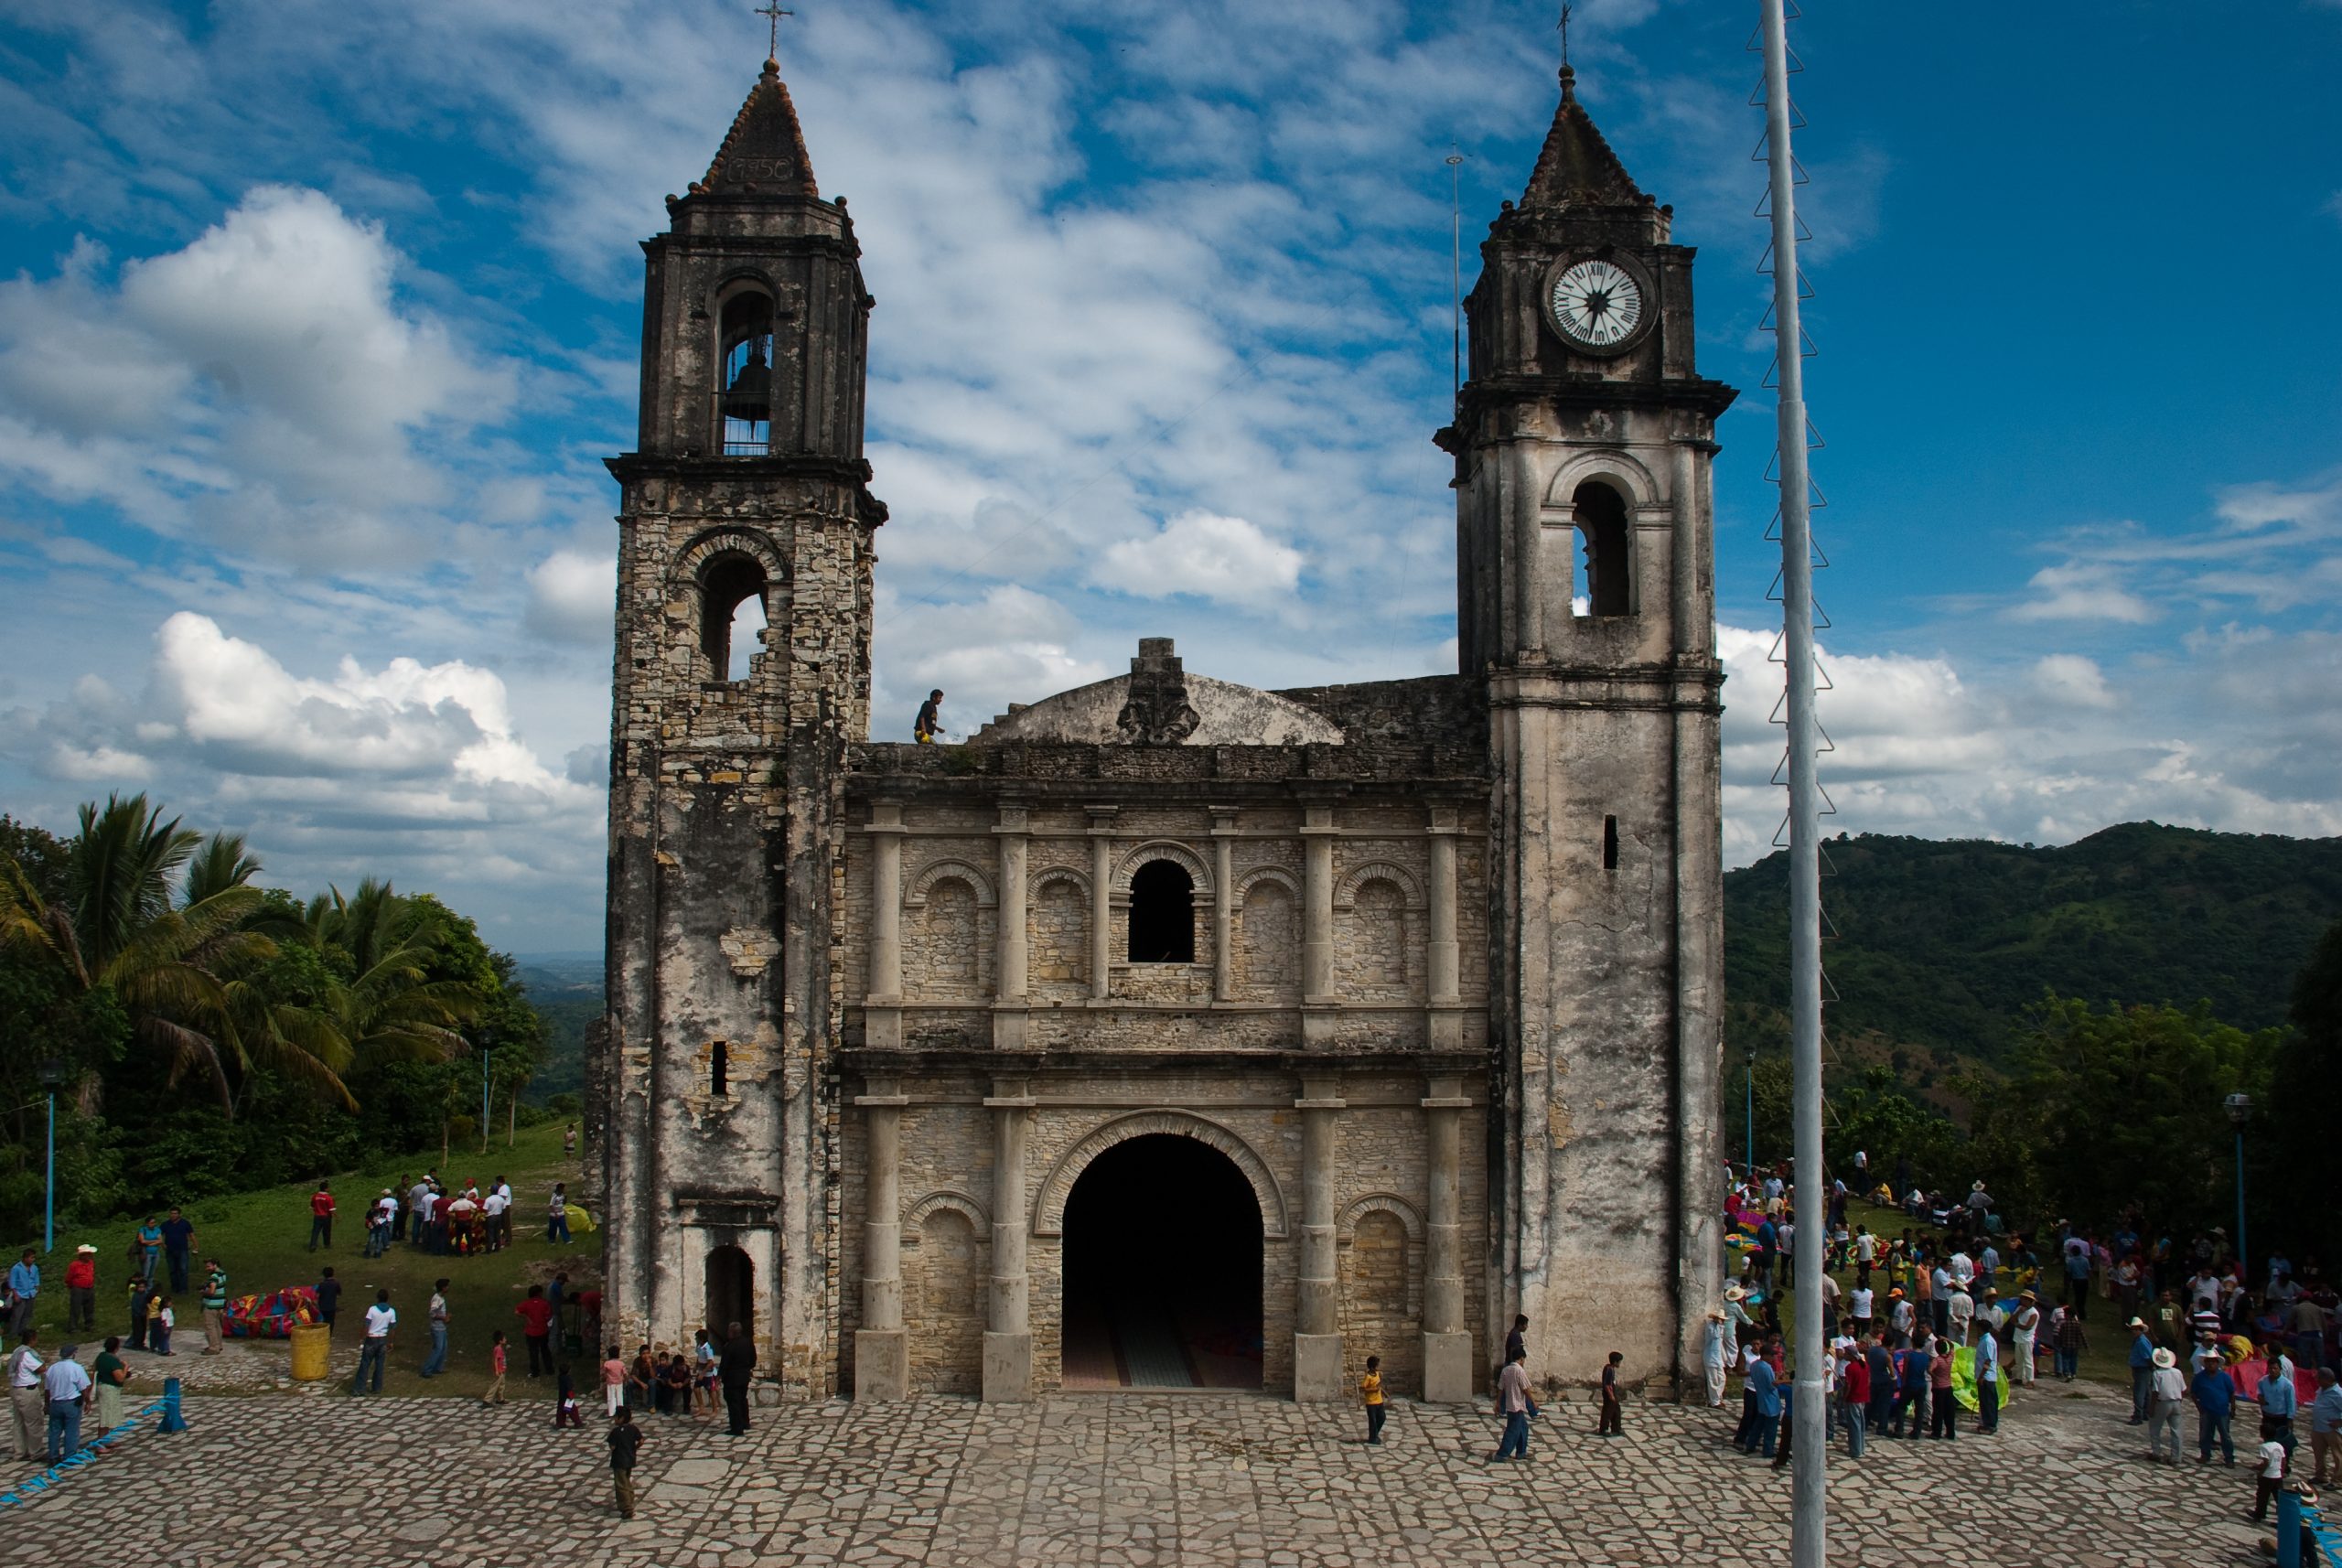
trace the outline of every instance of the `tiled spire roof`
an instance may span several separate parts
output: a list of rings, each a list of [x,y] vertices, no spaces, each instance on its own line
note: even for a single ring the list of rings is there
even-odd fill
[[[768,58],[757,84],[751,89],[704,179],[690,187],[692,194],[747,193],[818,197],[818,189],[800,124],[789,91],[779,78],[777,61]]]
[[[1643,205],[1647,200],[1574,94],[1574,71],[1565,64],[1560,70],[1561,101],[1520,206],[1524,209],[1585,205]]]

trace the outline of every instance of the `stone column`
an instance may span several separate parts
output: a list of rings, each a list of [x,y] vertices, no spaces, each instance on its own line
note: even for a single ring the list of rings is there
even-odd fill
[[[908,1347],[902,1315],[902,1283],[900,1275],[899,1116],[906,1100],[890,1081],[872,1080],[869,1092],[855,1099],[865,1116],[866,1193],[862,1257],[863,1321],[854,1337],[856,1400],[894,1401],[908,1397]]]
[[[1334,840],[1338,833],[1331,803],[1305,805],[1304,825],[1304,951],[1303,1000],[1305,1006],[1334,1003],[1333,866]]]
[[[1093,1000],[1103,1001],[1111,996],[1112,930],[1112,886],[1113,872],[1113,824],[1115,807],[1087,807],[1091,848],[1090,993]]]
[[[1423,1343],[1424,1400],[1428,1402],[1460,1403],[1473,1400],[1474,1343],[1466,1322],[1460,1218],[1461,1115],[1472,1103],[1463,1092],[1460,1076],[1436,1076],[1428,1080],[1428,1093],[1422,1102],[1427,1116],[1426,1234]]]
[[[1026,1156],[1029,1114],[1035,1103],[1023,1079],[998,1079],[985,1102],[994,1115],[993,1224],[988,1322],[982,1357],[982,1399],[990,1402],[1022,1402],[1029,1398],[1032,1372],[1027,1247]]]
[[[865,1015],[866,1044],[873,1048],[895,1048],[901,1044],[902,960],[901,931],[901,854],[905,830],[900,802],[883,800],[874,801],[868,834],[871,849],[873,911]]]
[[[1021,1049],[1025,1042],[1028,999],[1028,939],[1026,908],[1028,844],[1026,808],[1021,804],[1002,804],[994,832],[997,840],[996,978],[993,1036],[995,1049]]]
[[[1234,893],[1231,847],[1237,832],[1237,811],[1233,808],[1211,807],[1214,864],[1213,942],[1214,946],[1214,998],[1224,1003],[1234,999],[1232,930]]]
[[[1457,938],[1457,814],[1454,807],[1436,806],[1430,809],[1428,824],[1429,903],[1426,961],[1429,1009],[1426,1021],[1426,1037],[1433,1050],[1457,1050],[1462,1045],[1459,944]]]
[[[1302,1116],[1302,1221],[1300,1225],[1295,1343],[1295,1400],[1305,1402],[1336,1401],[1346,1393],[1338,1316],[1335,1213],[1335,1145],[1337,1114],[1344,1108],[1338,1075],[1305,1076],[1295,1107]]]

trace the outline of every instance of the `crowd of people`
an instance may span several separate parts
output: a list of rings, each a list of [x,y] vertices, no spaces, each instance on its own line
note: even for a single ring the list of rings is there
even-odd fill
[[[500,1251],[513,1242],[516,1200],[509,1181],[500,1174],[484,1189],[476,1179],[457,1184],[443,1182],[435,1169],[416,1179],[404,1175],[369,1201],[364,1217],[367,1237],[362,1254],[370,1258],[387,1254],[393,1244],[405,1244],[436,1255],[464,1256]],[[338,1205],[328,1181],[320,1180],[310,1198],[310,1251],[330,1251]],[[555,1183],[548,1197],[544,1220],[547,1240],[564,1244],[570,1240],[569,1201],[564,1184]]]
[[[2259,1408],[2253,1517],[2260,1520],[2294,1473],[2297,1420],[2308,1415],[2313,1485],[2342,1480],[2342,1386],[2337,1386],[2337,1295],[2315,1260],[2272,1255],[2256,1282],[2218,1227],[2179,1243],[2127,1216],[2100,1236],[2056,1219],[2036,1239],[2009,1230],[1981,1180],[1955,1203],[1899,1178],[1861,1195],[1915,1221],[1887,1237],[1847,1218],[1853,1191],[1842,1176],[1832,1181],[1822,1210],[1824,1272],[1819,1282],[1828,1359],[1821,1382],[1831,1408],[1825,1430],[1843,1435],[1849,1455],[1860,1458],[1872,1437],[1955,1440],[1963,1412],[1974,1409],[1976,1434],[1993,1434],[2011,1387],[2078,1376],[2093,1299],[2122,1327],[2132,1386],[2131,1424],[2149,1427],[2151,1462],[2181,1462],[2181,1412],[2195,1407],[2197,1462],[2237,1463],[2229,1425],[2240,1402]],[[1780,1310],[1793,1269],[1799,1197],[1786,1165],[1735,1174],[1725,1206],[1739,1267],[1708,1320],[1703,1359],[1709,1405],[1724,1406],[1732,1372],[1741,1375],[1741,1418],[1731,1443],[1742,1452],[1789,1463],[1794,1393]],[[1856,1155],[1855,1178],[1867,1177],[1867,1159]]]

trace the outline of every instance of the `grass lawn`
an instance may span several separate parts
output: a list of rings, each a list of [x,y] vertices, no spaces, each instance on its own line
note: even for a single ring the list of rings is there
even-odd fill
[[[362,1331],[362,1311],[384,1287],[401,1316],[390,1354],[384,1393],[478,1395],[486,1384],[490,1334],[500,1328],[509,1337],[512,1397],[523,1397],[526,1349],[513,1309],[530,1283],[547,1281],[557,1267],[568,1271],[575,1289],[599,1279],[599,1231],[575,1231],[570,1245],[547,1243],[543,1218],[552,1184],[560,1179],[575,1190],[579,1174],[561,1155],[562,1125],[551,1122],[520,1132],[515,1146],[494,1136],[489,1154],[455,1150],[443,1166],[435,1151],[330,1176],[338,1208],[331,1250],[309,1253],[309,1183],[201,1200],[187,1214],[197,1229],[189,1286],[200,1288],[203,1258],[218,1258],[229,1270],[231,1297],[318,1283],[322,1266],[332,1265],[344,1286],[335,1339],[338,1354],[353,1350]],[[449,1183],[476,1179],[484,1189],[500,1174],[510,1182],[515,1197],[514,1244],[501,1252],[435,1257],[401,1242],[381,1259],[365,1259],[362,1213],[382,1188],[436,1165]],[[61,1344],[68,1311],[62,1274],[75,1247],[86,1240],[98,1248],[98,1336],[128,1332],[126,1252],[139,1223],[134,1220],[59,1230],[57,1252],[43,1261],[38,1319],[45,1343]],[[449,1278],[450,1348],[446,1372],[427,1381],[417,1375],[429,1348],[426,1308],[434,1280]],[[202,1349],[201,1313],[196,1288],[172,1301],[179,1321],[173,1347],[183,1357]],[[589,1366],[580,1371],[580,1386],[591,1383]]]
[[[2129,1389],[2128,1351],[2132,1337],[2123,1326],[2125,1317],[2115,1302],[2092,1294],[2084,1325],[2087,1341],[2077,1368],[2080,1378]],[[1893,1240],[1907,1226],[1923,1235],[1931,1228],[1915,1225],[1901,1209],[1879,1207],[1857,1198],[1849,1201],[1848,1222],[1855,1230],[1865,1224],[1884,1240]],[[2047,1344],[2047,1317],[2061,1300],[2062,1278],[2057,1274],[2054,1260],[2045,1259],[2047,1288],[2037,1283],[2032,1287],[2041,1298],[2043,1344]],[[1782,1298],[1782,1324],[1793,1333],[1795,1301],[1794,1294]],[[2043,1391],[2058,1388],[2046,1356],[2040,1363]],[[1853,1269],[1832,1272],[1844,1291],[1851,1292],[1855,1279]],[[1882,1268],[1874,1272],[1874,1283],[1884,1301],[1885,1273]],[[2003,1299],[2014,1305],[2017,1285],[2004,1283]],[[2014,1278],[2005,1259],[2003,1265],[2003,1281]]]

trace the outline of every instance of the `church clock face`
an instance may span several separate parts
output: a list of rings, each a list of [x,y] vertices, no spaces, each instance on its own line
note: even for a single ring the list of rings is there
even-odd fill
[[[1548,308],[1554,328],[1575,348],[1596,354],[1619,353],[1640,337],[1649,310],[1647,291],[1638,271],[1608,259],[1589,258],[1563,265],[1553,274],[1549,287]]]

